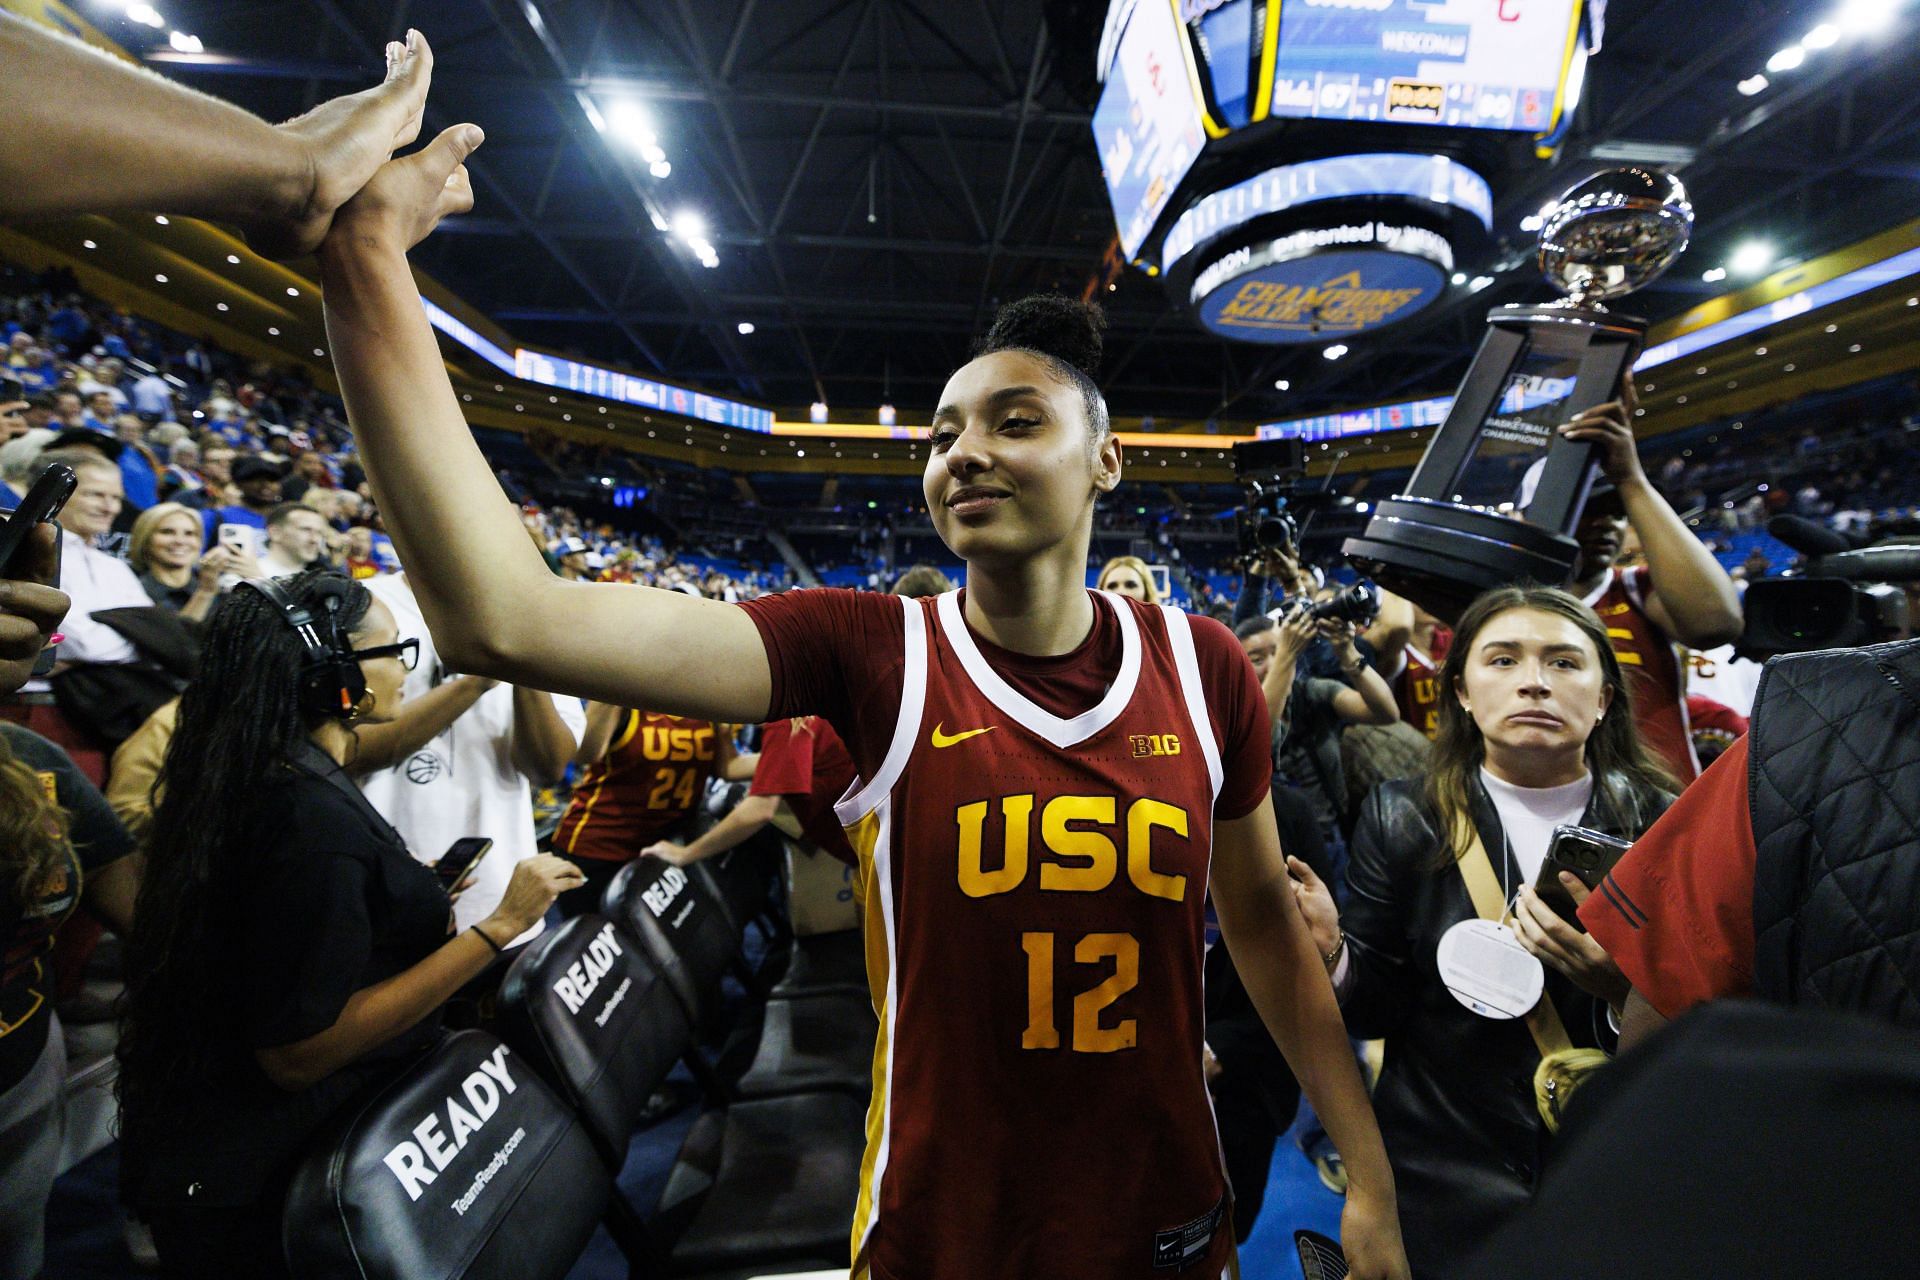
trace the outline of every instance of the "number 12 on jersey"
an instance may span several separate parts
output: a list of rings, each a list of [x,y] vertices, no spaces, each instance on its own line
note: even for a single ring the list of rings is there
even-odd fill
[[[1124,1018],[1112,1026],[1102,1026],[1101,1013],[1136,986],[1139,978],[1139,943],[1130,933],[1093,933],[1082,936],[1072,949],[1073,964],[1094,967],[1112,959],[1113,972],[1092,988],[1075,994],[1072,1001],[1071,1051],[1105,1054],[1130,1049],[1136,1045],[1137,1019]],[[1021,934],[1021,944],[1027,959],[1029,1021],[1021,1040],[1023,1049],[1046,1050],[1063,1047],[1055,1010],[1056,968],[1056,933],[1030,932]]]

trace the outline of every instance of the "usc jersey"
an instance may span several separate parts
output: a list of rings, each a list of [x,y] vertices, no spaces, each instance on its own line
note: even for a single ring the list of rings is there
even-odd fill
[[[710,721],[626,709],[604,757],[587,769],[553,838],[554,851],[570,856],[607,861],[630,861],[647,844],[663,837],[702,803],[721,756],[721,730]]]
[[[1420,731],[1430,740],[1437,736],[1439,707],[1439,656],[1429,654],[1409,643],[1404,650],[1405,667],[1392,684],[1402,720]]]
[[[1583,600],[1600,615],[1632,696],[1635,723],[1644,742],[1684,787],[1700,775],[1701,768],[1693,746],[1687,702],[1683,651],[1646,614],[1646,596],[1651,587],[1646,568],[1611,569],[1604,583]]]
[[[1120,635],[1118,673],[1096,706],[1070,719],[1050,712],[1001,678],[968,631],[957,592],[932,599],[905,601],[901,703],[884,758],[837,806],[864,877],[869,980],[881,1027],[852,1242],[855,1275],[881,1280],[976,1280],[980,1277],[1213,1280],[1234,1266],[1230,1205],[1202,1061],[1204,916],[1214,815],[1224,773],[1187,615],[1098,592]]]

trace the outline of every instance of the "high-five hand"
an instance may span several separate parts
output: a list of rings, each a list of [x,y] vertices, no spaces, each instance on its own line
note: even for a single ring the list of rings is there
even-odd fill
[[[480,126],[460,123],[445,130],[420,151],[385,163],[363,189],[335,215],[327,243],[367,241],[406,251],[430,234],[443,218],[472,209],[473,192],[464,161],[485,140]]]

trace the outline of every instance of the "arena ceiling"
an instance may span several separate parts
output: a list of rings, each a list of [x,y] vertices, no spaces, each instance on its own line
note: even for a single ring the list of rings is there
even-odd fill
[[[1088,123],[1097,89],[1091,68],[1104,0],[194,0],[159,6],[205,47],[188,53],[92,4],[88,17],[163,73],[278,119],[376,77],[384,42],[417,25],[433,40],[439,62],[429,126],[476,120],[489,136],[473,167],[479,207],[422,247],[419,265],[521,340],[790,408],[822,397],[838,409],[898,403],[906,420],[924,411],[997,302],[1040,288],[1079,292],[1098,277],[1113,231]],[[1336,363],[1312,347],[1272,350],[1224,342],[1202,332],[1152,280],[1130,270],[1105,297],[1112,324],[1106,382],[1116,413],[1179,420],[1265,420],[1449,389],[1476,343],[1489,305],[1544,298],[1519,221],[1576,179],[1626,160],[1665,163],[1685,177],[1700,218],[1688,258],[1631,308],[1658,321],[1731,286],[1700,279],[1750,238],[1768,241],[1782,260],[1811,258],[1913,216],[1920,187],[1920,96],[1911,89],[1914,5],[1878,37],[1831,50],[1749,98],[1735,87],[1847,0],[1614,0],[1573,129],[1557,162],[1536,166],[1499,193],[1495,243],[1462,271],[1495,277],[1478,293],[1462,288],[1412,322],[1359,341]],[[624,101],[645,104],[671,169],[665,177],[592,123]],[[718,266],[705,268],[668,227],[688,209],[702,217]]]

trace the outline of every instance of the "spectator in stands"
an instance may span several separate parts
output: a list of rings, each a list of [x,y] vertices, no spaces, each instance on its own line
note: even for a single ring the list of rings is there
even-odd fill
[[[1707,548],[1652,485],[1641,466],[1632,431],[1638,392],[1630,375],[1622,380],[1620,398],[1588,410],[1558,430],[1563,438],[1594,444],[1604,484],[1596,484],[1574,535],[1581,549],[1568,590],[1596,611],[1604,621],[1619,659],[1633,669],[1632,710],[1647,745],[1684,785],[1698,775],[1685,717],[1686,673],[1676,644],[1704,651],[1734,641],[1742,633],[1743,617],[1736,587]],[[1630,527],[1644,548],[1646,568],[1621,572],[1614,567]]]
[[[133,414],[122,414],[115,420],[114,433],[122,448],[117,460],[122,472],[124,494],[129,505],[138,511],[152,507],[158,500],[158,483],[162,466],[145,441],[145,424]]]
[[[365,526],[357,525],[347,531],[345,566],[348,575],[357,580],[370,579],[381,572],[381,567],[374,555],[373,531]]]
[[[238,525],[256,532],[250,534],[256,554],[264,552],[268,515],[281,503],[281,467],[263,457],[248,455],[235,457],[231,465],[232,483],[240,498],[237,503],[218,506],[209,505],[204,518],[208,543],[217,541],[221,525]],[[209,481],[214,478],[211,469],[211,451],[209,451]]]
[[[1530,586],[1489,591],[1463,614],[1440,675],[1446,698],[1428,777],[1383,784],[1367,801],[1354,837],[1344,907],[1336,907],[1330,887],[1304,863],[1289,860],[1301,908],[1331,972],[1351,1032],[1388,1041],[1375,1102],[1392,1157],[1415,1270],[1438,1278],[1531,1194],[1549,1127],[1536,1096],[1535,1076],[1546,1053],[1612,1043],[1610,1012],[1625,1000],[1626,981],[1597,944],[1553,912],[1533,890],[1554,826],[1571,823],[1633,840],[1671,803],[1671,780],[1639,742],[1622,670],[1600,618],[1565,592]],[[1452,966],[1460,932],[1489,929],[1503,910],[1514,919],[1518,944],[1544,964],[1544,1001],[1530,1010],[1487,1011],[1487,991]],[[1501,1021],[1524,1013],[1531,1036]]]
[[[169,446],[167,466],[160,476],[159,493],[164,501],[184,501],[189,498],[198,497],[205,484],[199,470],[201,459],[199,447],[192,439],[181,439]]]
[[[41,1273],[44,1213],[61,1157],[65,1100],[66,1060],[59,1020],[54,1012],[52,956],[56,931],[82,902],[124,937],[131,923],[140,874],[129,839],[94,786],[54,744],[16,725],[0,723],[0,958],[0,1167],[0,1276],[29,1280]]]
[[[84,428],[86,415],[83,402],[77,392],[64,388],[55,393],[55,415],[58,425],[54,427],[55,430]]]
[[[200,514],[178,503],[162,503],[147,509],[133,524],[127,559],[153,603],[166,606],[192,622],[204,622],[222,593],[221,578],[229,573],[248,578],[262,576],[258,564],[216,544],[202,553]]]
[[[1007,839],[1005,866],[966,871],[968,814],[1028,817],[1035,785],[1089,787],[1125,812],[1151,769],[1157,796],[1177,789],[1206,833],[1213,897],[1262,1011],[1346,1153],[1352,1182],[1341,1237],[1357,1280],[1407,1276],[1393,1205],[1392,1177],[1312,942],[1288,905],[1268,803],[1268,741],[1252,674],[1229,634],[1085,590],[1095,500],[1121,481],[1121,453],[1098,389],[1099,315],[1066,299],[1029,299],[1003,309],[980,354],[950,379],[935,418],[922,486],[939,534],[968,565],[968,590],[930,605],[847,591],[801,591],[734,606],[641,588],[555,583],[528,548],[462,415],[405,259],[442,217],[472,207],[462,162],[482,138],[477,127],[455,126],[418,153],[391,162],[337,218],[320,254],[332,350],[358,443],[425,610],[453,662],[593,695],[606,704],[667,705],[680,714],[743,722],[821,713],[838,725],[868,785],[857,803],[875,857],[903,842],[918,853],[883,869],[917,887],[889,897],[912,911],[915,964],[891,967],[893,1044],[887,1179],[908,1179],[935,1219],[888,1214],[854,1230],[892,1272],[986,1273],[998,1259],[996,1203],[1048,1222],[1049,1231],[1023,1234],[1021,1274],[1057,1274],[1095,1250],[1111,1271],[1152,1245],[1140,1216],[1179,1205],[1198,1259],[1227,1268],[1224,1187],[1202,1080],[1199,881],[1149,868],[1145,838],[1125,885],[1098,858],[1066,873],[1092,892],[1018,912],[1084,930],[1094,911],[1155,928],[1113,945],[1165,977],[1157,1009],[1124,1024],[1053,1023],[1052,967],[1011,946],[1018,931],[1004,896],[1029,875]],[[1179,757],[1145,730],[1126,756],[1073,750],[1124,712],[1136,677],[1202,747]],[[1203,695],[1222,696],[1219,757],[1205,747],[1210,715],[1189,729],[1179,701]],[[1138,661],[1148,626],[1157,646],[1192,639],[1197,683],[1157,647],[1150,669]],[[1074,1143],[1049,1143],[1057,1090],[1072,1098]],[[1145,1144],[1155,1158],[1118,1191],[1110,1169]],[[935,1042],[1047,1046],[1047,1056],[1004,1048],[956,1057]],[[945,790],[958,776],[985,798],[956,817]],[[1143,909],[1142,880],[1182,910]],[[918,713],[953,706],[956,719],[919,730]],[[1152,1095],[1154,1116],[1141,1117],[1137,1098]],[[958,863],[937,844],[960,839]]]
[[[1102,568],[1097,580],[1097,589],[1108,590],[1151,604],[1160,604],[1160,596],[1145,562],[1136,556],[1121,556],[1110,559]]]
[[[576,535],[562,538],[553,548],[553,554],[559,566],[559,576],[570,581],[591,580],[591,574],[588,564],[590,550],[585,540]]]
[[[175,415],[172,386],[158,369],[150,368],[134,381],[128,392],[131,409],[144,420],[151,422],[173,422]]]
[[[491,838],[495,845],[476,870],[472,884],[455,906],[457,922],[463,926],[482,919],[498,905],[516,867],[538,853],[533,811],[534,791],[560,782],[588,724],[579,699],[450,673],[420,611],[406,573],[370,577],[364,584],[421,643],[421,659],[407,679],[404,691],[410,702],[424,703],[450,694],[453,686],[474,686],[465,710],[362,779],[361,787],[377,810],[401,832],[417,859],[435,861],[457,839],[475,835]],[[510,948],[538,936],[537,926],[523,937],[504,940]]]
[[[98,389],[81,397],[85,406],[82,416],[81,425],[87,429],[110,435],[114,434],[118,407],[110,393],[104,389]]]
[[[335,488],[335,482],[327,467],[325,458],[319,453],[310,451],[299,455],[295,458],[292,472],[283,483],[283,499],[289,502],[298,502],[313,488],[331,490]]]
[[[29,403],[18,380],[5,379],[0,381],[0,446],[26,433],[31,428],[26,416]]]
[[[301,503],[285,502],[273,508],[266,518],[265,549],[259,559],[265,573],[273,577],[290,576],[312,565],[325,555],[329,530],[327,522],[319,513]]]
[[[288,1179],[307,1142],[357,1093],[398,1069],[437,1037],[439,1006],[542,915],[578,875],[559,859],[535,859],[519,866],[500,906],[476,926],[453,933],[448,894],[345,776],[357,722],[390,718],[401,696],[407,649],[386,606],[340,575],[313,571],[279,585],[291,604],[313,616],[321,654],[312,653],[281,606],[253,586],[240,591],[213,617],[201,677],[183,698],[148,845],[149,863],[129,949],[127,1018],[120,1052],[124,1183],[149,1224],[169,1275],[284,1277],[279,1218]]]
[[[37,463],[40,456],[56,437],[54,432],[43,428],[29,430],[0,445],[0,511],[10,512],[16,509],[30,487],[32,477],[38,472]]]

